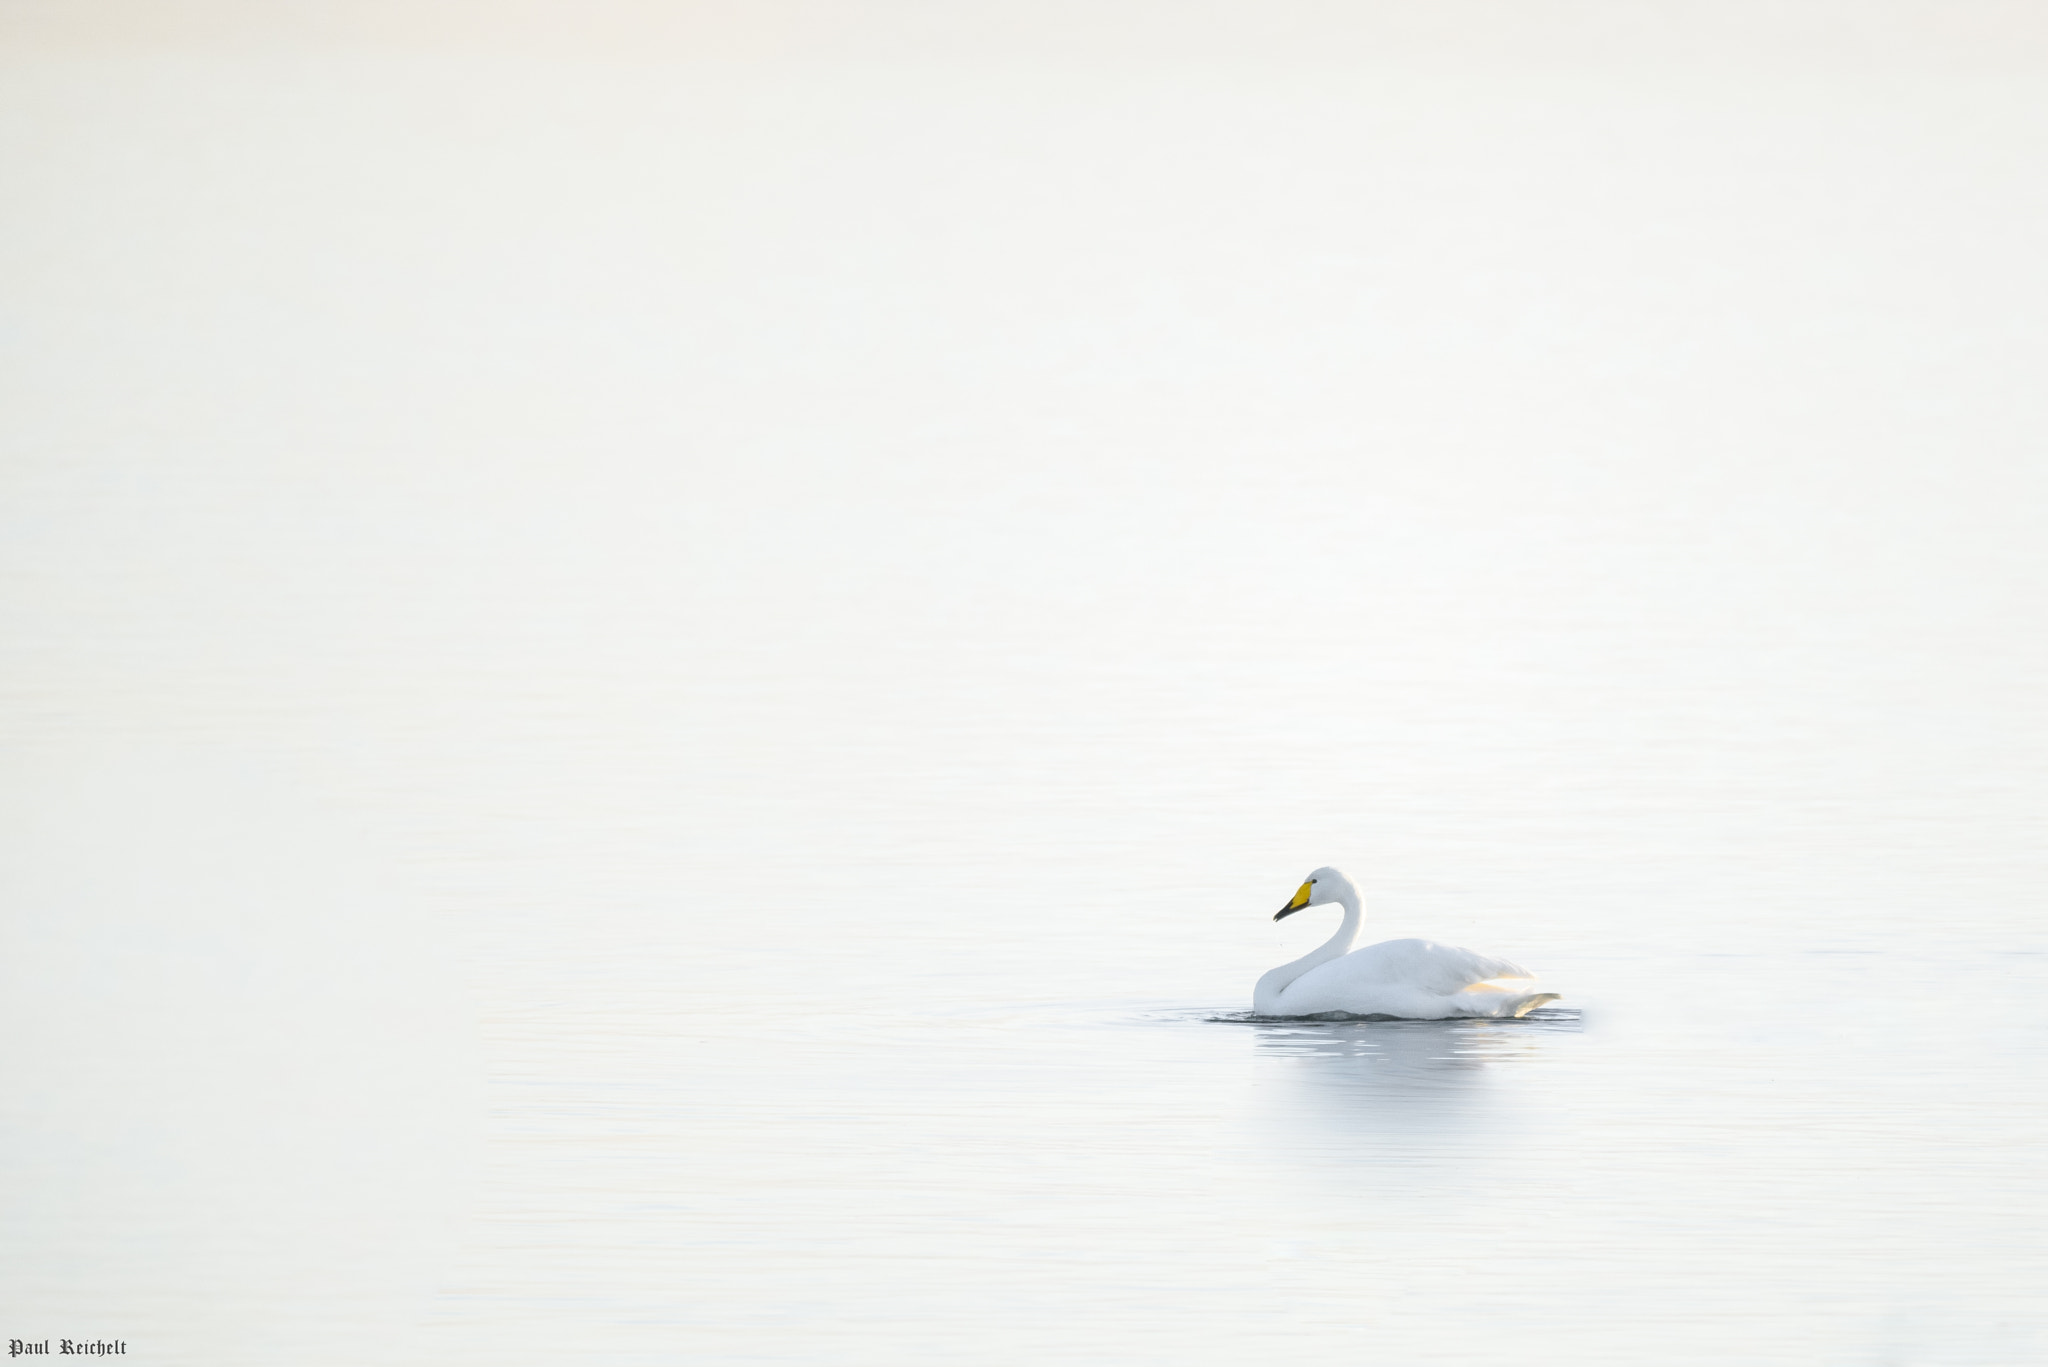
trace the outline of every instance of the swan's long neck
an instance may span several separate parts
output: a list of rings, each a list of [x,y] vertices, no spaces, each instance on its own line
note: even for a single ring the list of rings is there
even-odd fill
[[[1349,952],[1359,932],[1362,919],[1361,903],[1354,889],[1343,888],[1338,891],[1338,899],[1345,910],[1343,918],[1334,935],[1321,946],[1300,958],[1269,971],[1257,981],[1254,994],[1254,1014],[1279,1015],[1280,998],[1285,988],[1313,968]]]

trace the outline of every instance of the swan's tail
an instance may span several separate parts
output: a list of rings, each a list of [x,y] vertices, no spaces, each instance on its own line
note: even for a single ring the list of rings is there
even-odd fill
[[[1559,993],[1524,990],[1534,985],[1527,974],[1512,976],[1500,976],[1469,983],[1460,992],[1474,1005],[1461,1013],[1496,1018],[1520,1018],[1535,1009],[1560,998]]]

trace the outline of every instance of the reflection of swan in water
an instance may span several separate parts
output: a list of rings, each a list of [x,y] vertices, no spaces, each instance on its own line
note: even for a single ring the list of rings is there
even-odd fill
[[[1258,1026],[1256,1042],[1261,1054],[1304,1061],[1321,1074],[1351,1078],[1369,1076],[1377,1086],[1405,1087],[1463,1086],[1488,1067],[1532,1058],[1541,1051],[1541,1038],[1563,1029],[1576,1034],[1579,1022],[1573,1014],[1554,1010],[1519,1024],[1483,1018],[1434,1021],[1380,1020],[1274,1022],[1252,1017],[1247,1022]]]
[[[1554,1010],[1519,1020],[1472,1018],[1425,1021],[1274,1021],[1251,1018],[1256,1055],[1263,1060],[1260,1123],[1285,1132],[1297,1153],[1304,1145],[1342,1163],[1413,1166],[1491,1147],[1501,1138],[1499,1106],[1513,1107],[1534,1081],[1521,1070],[1548,1052],[1560,1035],[1577,1035],[1582,1026],[1576,1013]]]
[[[1352,951],[1363,915],[1356,887],[1339,871],[1326,866],[1314,871],[1273,919],[1278,920],[1309,906],[1338,902],[1346,915],[1331,939],[1308,955],[1265,973],[1255,985],[1253,1013],[1271,1017],[1383,1017],[1424,1020],[1464,1017],[1513,1018],[1555,999],[1558,994],[1534,991],[1532,975],[1511,962],[1420,939],[1391,940]]]

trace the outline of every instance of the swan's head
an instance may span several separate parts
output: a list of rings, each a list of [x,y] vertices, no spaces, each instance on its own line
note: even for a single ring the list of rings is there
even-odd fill
[[[1325,866],[1311,873],[1287,904],[1276,913],[1273,919],[1277,921],[1307,907],[1351,899],[1355,901],[1357,896],[1355,888],[1343,874],[1334,868]]]

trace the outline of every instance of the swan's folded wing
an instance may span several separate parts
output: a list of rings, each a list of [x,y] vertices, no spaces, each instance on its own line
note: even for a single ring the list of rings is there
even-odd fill
[[[1386,941],[1356,953],[1373,956],[1374,977],[1398,981],[1438,994],[1456,993],[1478,983],[1499,979],[1531,979],[1534,975],[1510,961],[1420,939]]]

